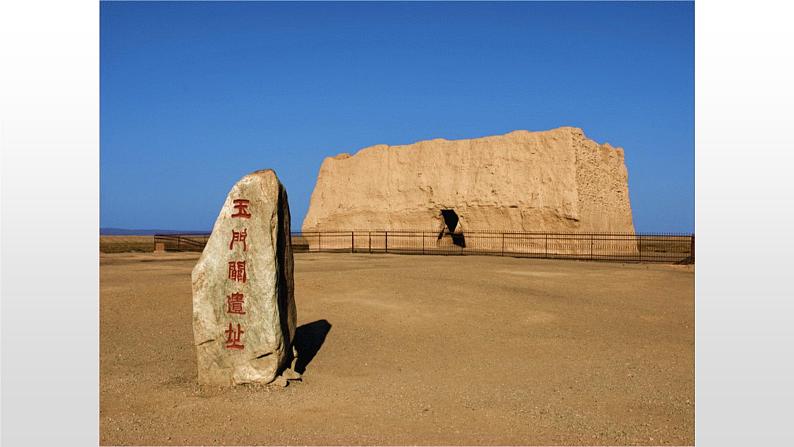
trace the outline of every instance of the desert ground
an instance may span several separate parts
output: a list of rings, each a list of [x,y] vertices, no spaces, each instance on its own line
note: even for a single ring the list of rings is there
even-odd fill
[[[104,253],[100,255],[100,441],[102,445],[289,444],[419,444],[472,445],[485,444],[694,445],[694,275],[692,266],[653,265],[541,260],[475,256],[430,256],[298,253],[294,256],[298,326],[297,343],[303,380],[281,389],[273,386],[203,387],[197,384],[192,330],[190,273],[198,257],[198,253]]]
[[[153,236],[139,236],[135,235],[129,236],[121,236],[117,235],[107,236],[100,236],[100,252],[105,253],[140,252],[152,252],[154,249],[154,240]]]

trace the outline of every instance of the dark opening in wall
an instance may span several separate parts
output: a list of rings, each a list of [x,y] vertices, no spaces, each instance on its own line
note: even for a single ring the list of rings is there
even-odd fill
[[[441,213],[446,226],[449,230],[450,233],[454,233],[455,230],[459,221],[459,217],[455,211],[451,209],[442,209]]]
[[[465,239],[463,231],[455,232],[458,226],[459,218],[456,212],[451,209],[442,209],[441,213],[444,224],[441,229],[438,236],[439,241],[446,233],[449,234],[452,240],[453,244],[465,248]]]

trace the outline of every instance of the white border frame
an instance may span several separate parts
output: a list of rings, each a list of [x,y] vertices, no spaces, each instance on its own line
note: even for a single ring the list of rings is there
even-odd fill
[[[0,42],[2,46],[0,146],[2,151],[0,281],[2,296],[2,404],[1,408],[3,445],[90,445],[98,443],[98,163],[99,3],[94,1],[62,2],[3,2],[0,14]],[[696,324],[696,441],[698,445],[794,445],[794,431],[790,426],[793,392],[794,292],[790,278],[794,200],[790,170],[794,163],[792,44],[794,37],[791,3],[766,1],[751,2],[698,0],[696,6],[696,224],[697,235]]]
[[[2,229],[0,254],[2,303],[0,314],[2,319],[2,445],[96,445],[99,441],[98,319],[99,93],[99,3],[95,1],[61,2],[3,2],[0,12],[0,64],[0,105],[3,114],[0,123],[0,145],[2,149]]]

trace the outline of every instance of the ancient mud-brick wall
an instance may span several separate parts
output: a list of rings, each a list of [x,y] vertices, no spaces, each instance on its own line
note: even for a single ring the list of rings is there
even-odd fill
[[[580,129],[569,126],[541,132],[516,131],[503,135],[456,141],[437,139],[401,146],[378,145],[362,149],[352,156],[345,153],[324,159],[302,228],[303,232],[345,230],[416,230],[437,231],[441,225],[440,209],[453,209],[459,215],[461,231],[485,230],[502,231],[634,233],[623,150],[589,140]]]

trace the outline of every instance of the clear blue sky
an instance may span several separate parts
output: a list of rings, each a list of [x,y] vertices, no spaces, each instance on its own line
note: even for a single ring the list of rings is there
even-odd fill
[[[376,144],[400,145],[433,138],[458,139],[505,133],[516,129],[543,130],[566,125],[581,127],[589,138],[625,148],[636,231],[694,231],[694,3],[106,3],[101,3],[101,227],[209,230],[229,189],[244,174],[262,168],[274,168],[289,192],[294,231],[299,231],[323,157]]]

